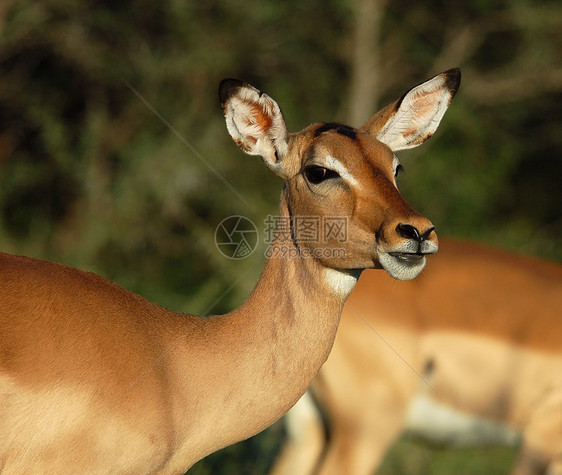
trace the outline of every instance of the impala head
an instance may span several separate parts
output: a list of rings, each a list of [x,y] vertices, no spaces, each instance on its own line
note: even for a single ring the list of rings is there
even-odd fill
[[[399,279],[413,279],[424,268],[426,255],[437,252],[437,237],[431,222],[416,212],[399,193],[395,179],[400,164],[394,152],[420,145],[435,132],[460,83],[460,70],[453,69],[440,74],[405,93],[402,97],[376,114],[359,129],[332,123],[313,124],[300,132],[288,134],[280,108],[275,101],[253,87],[238,80],[226,79],[221,82],[219,93],[229,133],[242,150],[251,155],[260,155],[267,166],[285,182],[282,203],[292,217],[346,217],[347,229],[346,243],[339,242],[334,238],[299,241],[297,233],[292,234],[296,247],[307,249],[325,267],[337,270],[358,270],[382,266],[392,277]],[[345,247],[345,257],[322,251]]]

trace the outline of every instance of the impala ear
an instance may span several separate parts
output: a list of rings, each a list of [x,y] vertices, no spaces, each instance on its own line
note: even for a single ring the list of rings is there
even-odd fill
[[[288,147],[287,140],[287,129],[280,109],[277,103],[271,98],[250,85],[236,79],[224,79],[219,85],[219,99],[225,116],[227,129],[236,144],[245,152],[251,155],[257,155],[261,156],[265,164],[277,175],[284,177],[283,160],[287,154]]]
[[[461,76],[460,69],[455,68],[444,72],[409,90],[399,99],[386,107],[376,114],[363,125],[362,130],[369,132],[395,151],[416,147],[424,142],[433,135],[459,87]]]

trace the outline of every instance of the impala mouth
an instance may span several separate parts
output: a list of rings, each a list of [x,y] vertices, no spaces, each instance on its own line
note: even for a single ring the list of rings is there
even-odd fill
[[[424,269],[426,262],[426,256],[437,252],[438,248],[437,243],[427,240],[418,243],[413,240],[409,240],[397,246],[391,250],[385,251],[379,248],[378,251],[378,260],[383,269],[392,277],[399,280],[409,280],[414,278]]]
[[[425,255],[421,253],[396,252],[390,252],[389,255],[393,257],[403,261],[407,263],[415,263],[425,258]]]
[[[385,271],[392,277],[398,280],[410,280],[418,276],[425,266],[426,262],[426,254],[421,253],[403,252],[395,252],[383,252],[379,254],[379,262]]]

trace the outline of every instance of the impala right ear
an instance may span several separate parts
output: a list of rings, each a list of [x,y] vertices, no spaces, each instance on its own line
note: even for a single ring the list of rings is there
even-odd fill
[[[278,104],[271,98],[250,85],[236,79],[223,79],[219,87],[219,99],[225,116],[227,129],[236,144],[245,152],[251,155],[260,155],[265,163],[277,176],[285,177],[283,162],[288,150],[286,125]]]
[[[452,68],[409,90],[399,99],[376,114],[363,126],[362,130],[369,132],[395,151],[416,147],[424,142],[433,135],[460,85],[461,73],[459,68]]]

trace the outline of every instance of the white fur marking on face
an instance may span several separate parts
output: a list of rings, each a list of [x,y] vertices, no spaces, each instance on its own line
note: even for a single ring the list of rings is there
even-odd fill
[[[339,174],[344,180],[352,185],[357,185],[357,181],[350,173],[344,165],[338,160],[329,154],[326,158],[326,166]]]
[[[338,295],[346,297],[350,294],[354,287],[357,281],[357,277],[348,273],[329,268],[324,270],[324,277],[326,282],[329,287],[335,291]]]

